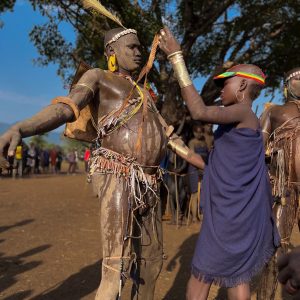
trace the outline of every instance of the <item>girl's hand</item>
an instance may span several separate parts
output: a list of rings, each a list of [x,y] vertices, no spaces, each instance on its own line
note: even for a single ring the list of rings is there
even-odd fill
[[[167,27],[164,27],[164,28],[160,30],[160,41],[159,46],[160,48],[167,56],[173,53],[181,50],[180,45],[171,32]]]

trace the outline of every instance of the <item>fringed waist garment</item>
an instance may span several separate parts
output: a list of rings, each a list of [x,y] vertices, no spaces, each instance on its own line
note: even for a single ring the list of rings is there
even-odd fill
[[[230,125],[222,125],[215,131],[215,145],[209,156],[209,161],[205,168],[201,192],[201,200],[204,211],[204,218],[192,262],[192,274],[198,279],[207,283],[214,283],[226,287],[230,287],[249,282],[254,275],[258,272],[271,257],[280,243],[278,232],[272,217],[272,201],[271,188],[265,163],[263,142],[260,130],[256,131],[248,128],[235,128]]]
[[[143,208],[147,207],[149,204],[144,202],[144,195],[149,191],[153,193],[156,199],[159,199],[159,183],[162,178],[162,172],[159,166],[144,166],[136,162],[136,159],[132,157],[123,155],[106,148],[101,147],[93,151],[91,159],[90,172],[90,176],[95,173],[106,174],[113,174],[118,177],[122,177],[126,181],[127,185],[130,190],[130,195],[135,201],[134,209]],[[150,175],[150,174],[145,173],[145,169],[154,169],[155,173]]]
[[[274,177],[272,175],[273,195],[277,197],[285,197],[285,188],[291,188],[292,185],[295,186],[299,185],[299,182],[292,182],[292,164],[294,163],[293,150],[293,146],[295,139],[299,138],[300,130],[300,117],[296,117],[288,120],[280,126],[274,130],[270,137],[268,144],[268,151],[271,156],[271,160],[274,161],[275,159],[276,173]]]

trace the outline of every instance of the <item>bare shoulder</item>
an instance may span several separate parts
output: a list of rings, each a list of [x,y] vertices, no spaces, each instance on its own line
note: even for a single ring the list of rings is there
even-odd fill
[[[275,105],[271,108],[270,112],[270,116],[271,120],[279,122],[283,122],[289,119],[294,117],[299,116],[299,111],[298,107],[294,103],[288,102],[282,105]]]
[[[188,147],[193,149],[197,140],[194,138],[192,138],[188,143]]]
[[[85,78],[90,79],[94,79],[101,80],[101,78],[105,75],[103,75],[105,71],[99,68],[94,68],[89,70],[84,73]]]

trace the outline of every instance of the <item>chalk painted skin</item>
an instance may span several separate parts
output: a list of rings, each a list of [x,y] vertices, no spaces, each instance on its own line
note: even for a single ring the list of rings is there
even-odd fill
[[[280,134],[289,135],[293,131],[295,136],[291,138],[291,148],[287,151],[286,147],[290,140],[282,139],[277,145],[273,153],[270,168],[270,174],[273,179],[278,176],[276,172],[277,168],[277,158],[278,160],[277,147],[284,150],[285,161],[284,170],[285,178],[288,178],[290,169],[290,187],[286,183],[284,193],[274,204],[273,209],[273,213],[281,238],[281,248],[278,249],[276,255],[269,264],[262,278],[260,289],[258,291],[258,299],[274,299],[277,285],[277,278],[278,272],[276,262],[278,255],[287,253],[294,224],[298,221],[298,227],[300,232],[299,192],[300,188],[300,127],[300,101],[293,97],[287,87],[287,102],[282,105],[272,105],[267,108],[262,115],[260,120],[265,144],[268,149],[268,143],[273,141],[276,135],[272,134],[278,129],[280,129]],[[300,95],[300,76],[298,75],[290,79],[289,85],[295,95]],[[286,76],[300,70],[298,67],[289,71]],[[285,124],[289,127],[279,128]]]
[[[154,296],[155,283],[162,266],[162,237],[160,203],[148,209],[144,214],[137,216],[142,225],[142,238],[125,242],[123,252],[122,249],[126,220],[128,216],[128,201],[129,193],[124,179],[111,174],[95,175],[93,181],[100,200],[100,213],[101,235],[103,250],[103,257],[112,257],[104,262],[110,267],[102,267],[102,279],[95,299],[115,300],[118,294],[120,277],[120,256],[131,257],[132,252],[136,253],[138,265],[137,272],[138,282],[140,278],[139,290],[133,287],[132,299],[152,300]],[[81,78],[78,83],[82,83],[89,86],[94,92],[82,85],[77,85],[73,88],[68,96],[81,109],[92,102],[98,114],[98,119],[120,106],[132,88],[132,84],[123,75],[131,76],[139,67],[141,62],[140,43],[136,35],[131,33],[120,38],[106,48],[106,55],[116,54],[118,66],[118,73],[96,69],[89,70]],[[143,126],[142,146],[140,156],[135,153],[136,145],[142,114],[141,110],[135,115],[121,128],[103,139],[102,146],[122,154],[137,158],[137,162],[145,166],[158,166],[165,153],[167,139],[155,112],[149,109]],[[47,107],[31,118],[16,124],[0,137],[0,154],[8,151],[8,155],[14,155],[15,148],[20,142],[22,138],[46,132],[58,127],[67,122],[73,122],[74,114],[71,108],[65,104],[59,103]],[[153,195],[147,193],[145,197],[150,203],[154,203]],[[132,260],[126,260],[124,269],[128,271]],[[156,168],[144,168],[145,173],[154,173]],[[150,211],[154,211],[154,223]],[[135,89],[134,98],[139,96]],[[3,166],[5,162],[2,157],[1,161]],[[137,229],[132,228],[134,233]]]

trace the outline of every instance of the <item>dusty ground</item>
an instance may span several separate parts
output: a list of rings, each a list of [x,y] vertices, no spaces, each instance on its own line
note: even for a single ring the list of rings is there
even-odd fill
[[[85,181],[85,175],[66,176],[68,175],[52,176],[41,175],[31,178],[14,180],[10,179],[0,179],[0,299],[7,300],[39,299],[88,300],[93,299],[100,279],[101,246],[99,235],[98,200],[93,197],[89,186]],[[178,228],[164,223],[164,248],[168,257],[164,264],[156,289],[155,300],[184,300],[186,282],[189,276],[189,266],[193,249],[199,229],[199,224]],[[214,286],[208,299],[224,299],[223,292],[219,292]],[[292,240],[293,247],[300,244],[300,234],[294,229]],[[128,286],[124,293],[124,300],[129,299]],[[288,299],[278,294],[277,299]]]

